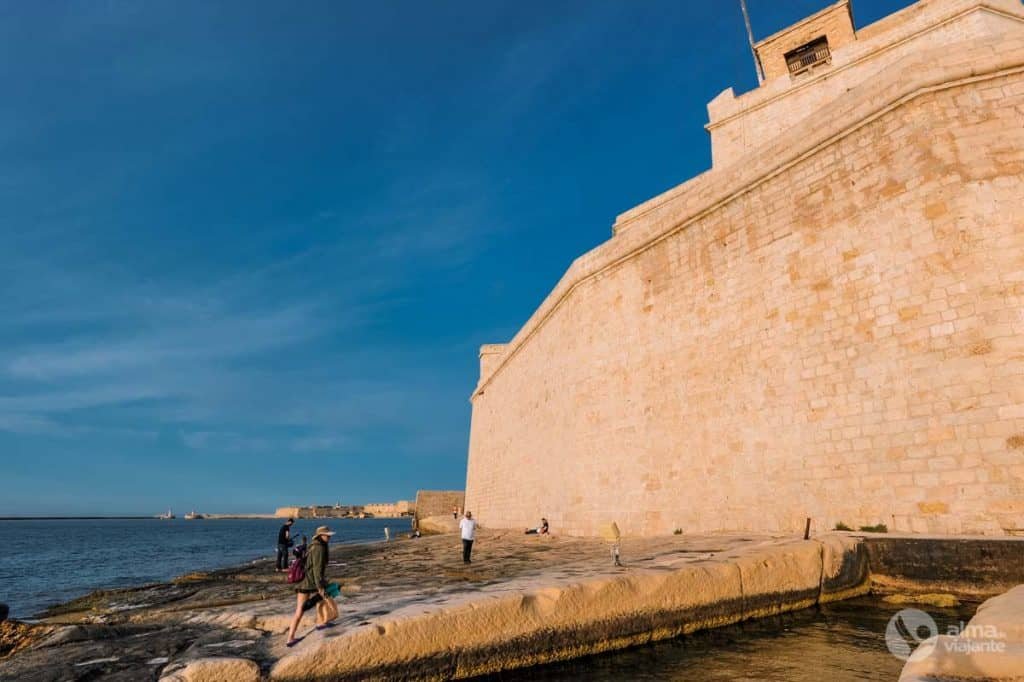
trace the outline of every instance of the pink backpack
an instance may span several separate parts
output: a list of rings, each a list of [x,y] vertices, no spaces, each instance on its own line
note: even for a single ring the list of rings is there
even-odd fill
[[[302,554],[298,556],[289,569],[287,576],[287,583],[298,583],[303,581],[305,576],[305,570],[304,566],[306,555],[305,551]]]

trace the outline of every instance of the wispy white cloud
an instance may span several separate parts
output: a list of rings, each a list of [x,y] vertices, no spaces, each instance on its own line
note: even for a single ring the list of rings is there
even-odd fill
[[[297,305],[279,309],[254,313],[223,312],[206,309],[182,311],[172,315],[141,311],[135,325],[146,319],[152,327],[143,333],[126,332],[126,338],[116,335],[84,341],[62,341],[16,355],[7,362],[7,373],[18,378],[42,380],[115,373],[192,362],[202,363],[248,356],[299,343],[319,334],[324,327],[312,306]]]
[[[417,364],[423,351],[423,340],[384,345],[366,342],[365,328],[374,325],[425,258],[445,267],[486,244],[485,202],[450,200],[474,189],[469,183],[436,181],[392,204],[349,219],[331,238],[302,250],[194,283],[136,272],[126,263],[113,264],[76,245],[40,251],[32,239],[10,239],[11,248],[0,258],[0,269],[17,274],[0,303],[0,431],[51,437],[83,433],[82,419],[99,418],[91,433],[124,431],[128,426],[151,433],[170,429],[188,449],[222,453],[343,452],[360,441],[351,434],[378,427],[404,433],[430,433],[437,388],[445,381]],[[323,225],[341,220],[339,213],[325,208],[310,219]],[[352,239],[351,224],[362,231]]]
[[[300,453],[307,452],[321,452],[336,451],[348,444],[350,440],[343,436],[335,435],[316,435],[299,438],[291,442],[290,446],[292,451]]]
[[[40,415],[0,411],[0,431],[24,434],[50,433],[59,429],[59,425],[51,419]]]
[[[213,431],[194,431],[192,432],[182,432],[181,437],[182,441],[187,447],[197,450],[211,450],[221,453],[248,453],[269,452],[274,450],[275,445],[272,440],[233,432]]]

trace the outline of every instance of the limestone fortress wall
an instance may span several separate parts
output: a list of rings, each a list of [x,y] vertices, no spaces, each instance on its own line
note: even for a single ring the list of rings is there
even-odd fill
[[[842,1],[757,45],[768,78],[762,86],[737,98],[729,89],[709,104],[713,169],[619,216],[609,241],[578,258],[510,343],[481,347],[481,379],[473,394],[466,505],[486,527],[526,528],[545,515],[558,533],[591,534],[615,520],[626,535],[722,530],[797,531],[810,516],[818,527],[883,523],[896,531],[1001,534],[1024,533],[1024,9],[1018,0],[929,0],[854,32],[849,5]]]

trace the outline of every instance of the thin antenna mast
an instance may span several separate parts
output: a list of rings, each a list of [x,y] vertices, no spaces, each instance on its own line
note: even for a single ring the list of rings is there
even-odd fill
[[[746,2],[746,0],[740,0],[741,8],[745,23],[749,44],[754,61],[759,85],[764,82],[764,74],[754,46],[754,39],[748,12]]]

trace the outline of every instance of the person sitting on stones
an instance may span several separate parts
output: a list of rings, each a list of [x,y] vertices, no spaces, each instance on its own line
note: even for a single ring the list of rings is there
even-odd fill
[[[297,600],[295,612],[288,633],[287,647],[294,646],[298,641],[295,636],[305,610],[309,609],[308,602],[317,605],[317,617],[316,622],[318,629],[329,626],[330,607],[321,608],[323,602],[329,599],[325,591],[327,587],[326,571],[329,559],[328,542],[335,533],[326,526],[321,526],[316,529],[313,540],[306,554],[304,561],[305,574],[303,579],[296,587]]]
[[[546,518],[541,518],[541,525],[536,528],[531,528],[526,530],[526,534],[549,534],[549,526],[548,522]]]

